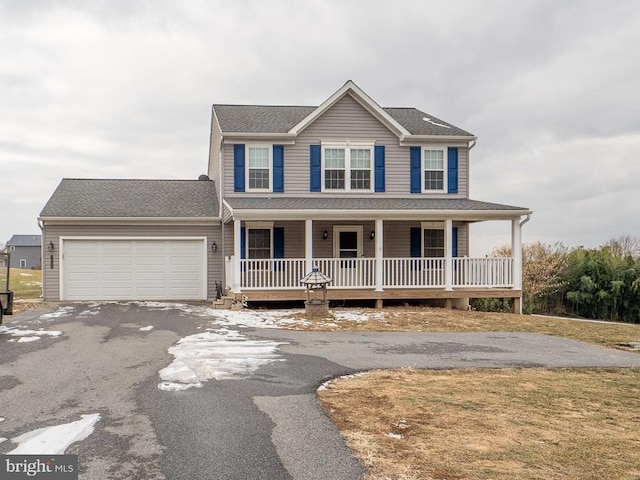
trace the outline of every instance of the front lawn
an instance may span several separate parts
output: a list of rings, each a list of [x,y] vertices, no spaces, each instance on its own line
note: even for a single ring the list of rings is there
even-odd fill
[[[327,389],[318,392],[319,399],[355,454],[368,469],[367,480],[491,479],[495,480],[604,479],[631,480],[640,478],[640,368],[630,369],[532,369],[425,371],[409,369],[374,372],[331,382]]]
[[[14,293],[14,300],[39,299],[42,294],[42,270],[20,269],[11,268],[10,273],[9,284],[10,288]],[[3,284],[0,288],[4,288]]]

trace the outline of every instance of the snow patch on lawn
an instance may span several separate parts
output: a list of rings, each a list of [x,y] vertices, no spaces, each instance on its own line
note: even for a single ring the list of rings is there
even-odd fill
[[[309,324],[309,321],[292,318],[297,314],[301,314],[301,310],[247,310],[238,311],[230,310],[211,310],[208,314],[217,318],[216,323],[223,325],[253,328],[274,328],[289,327],[293,325],[298,325]]]
[[[149,326],[142,327],[138,330],[143,331],[150,331],[155,327],[151,325]]]
[[[392,432],[385,434],[389,437],[395,439],[402,439],[404,438],[403,435],[399,434],[391,433]]]
[[[338,377],[327,381],[322,384],[318,387],[317,391],[324,391],[329,389],[332,383],[337,381],[342,380],[352,379],[365,376],[369,374],[369,372],[358,372],[360,373],[351,374]]]
[[[21,435],[12,439],[12,442],[20,444],[16,448],[6,454],[12,455],[36,455],[40,454],[59,455],[63,454],[71,444],[82,440],[88,437],[94,430],[94,425],[100,418],[100,414],[96,413],[95,414],[81,415],[81,420],[65,424],[49,427],[41,428]]]
[[[7,341],[10,342],[16,342],[21,343],[30,342],[38,340],[44,336],[55,337],[59,336],[63,333],[60,331],[46,331],[42,329],[36,330],[22,330],[18,328],[12,328],[4,326],[0,326],[0,334],[8,335],[18,338],[13,338]]]
[[[176,358],[171,364],[159,372],[160,378],[164,381],[158,385],[159,389],[167,391],[179,391],[194,387],[201,387],[204,382],[211,379],[221,380],[235,378],[245,378],[266,364],[282,360],[276,352],[282,343],[266,340],[252,340],[236,331],[223,328],[213,331],[208,331],[188,336],[180,340],[167,350]]]

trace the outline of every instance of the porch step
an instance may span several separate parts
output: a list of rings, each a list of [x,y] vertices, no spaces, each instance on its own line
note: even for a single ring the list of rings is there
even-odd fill
[[[224,296],[219,299],[215,300],[214,301],[213,303],[214,309],[231,309],[232,305],[234,301],[234,297],[228,296]]]

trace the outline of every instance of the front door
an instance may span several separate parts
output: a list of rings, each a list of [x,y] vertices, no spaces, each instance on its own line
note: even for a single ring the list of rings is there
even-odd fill
[[[333,275],[333,286],[342,287],[354,287],[360,285],[362,280],[359,265],[360,258],[363,254],[362,235],[363,231],[362,226],[334,226],[334,257],[345,260],[339,260],[334,268]]]

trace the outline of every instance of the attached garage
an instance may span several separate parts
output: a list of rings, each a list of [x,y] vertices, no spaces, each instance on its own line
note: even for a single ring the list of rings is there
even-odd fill
[[[61,238],[61,300],[203,300],[207,298],[206,239],[69,239]]]
[[[63,179],[41,213],[39,219],[43,234],[43,295],[46,301],[85,301],[122,300],[197,301],[215,298],[218,286],[222,283],[223,239],[216,185],[206,178],[199,180],[121,180]]]

